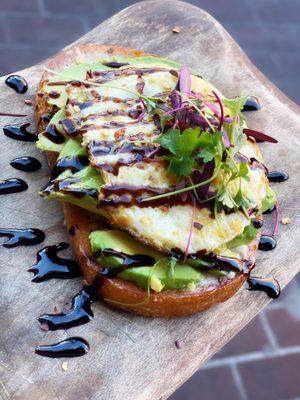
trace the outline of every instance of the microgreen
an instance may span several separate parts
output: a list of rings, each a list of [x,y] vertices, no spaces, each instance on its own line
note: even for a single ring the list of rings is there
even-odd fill
[[[185,63],[180,70],[179,79],[179,89],[181,93],[186,94],[190,92],[191,88],[191,76],[187,65]]]
[[[164,134],[159,136],[154,142],[160,143],[162,147],[168,150],[170,154],[162,158],[169,161],[169,170],[170,174],[178,176],[189,176],[195,166],[195,161],[191,154],[200,146],[201,140],[201,136],[199,136],[200,132],[200,128],[187,128],[182,132],[178,129],[170,129]]]
[[[233,208],[237,208],[237,205],[231,194],[227,188],[225,186],[220,192],[217,199],[217,202],[222,205],[231,209]]]
[[[251,203],[251,202],[243,192],[240,186],[238,191],[234,199],[235,202],[237,207],[240,208],[244,209],[248,209]]]

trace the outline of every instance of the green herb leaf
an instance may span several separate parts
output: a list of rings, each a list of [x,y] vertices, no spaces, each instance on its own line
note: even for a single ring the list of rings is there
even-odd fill
[[[234,199],[235,202],[237,206],[246,209],[248,209],[251,203],[250,199],[247,198],[242,191],[240,187]]]
[[[195,165],[195,161],[191,154],[200,146],[200,128],[187,128],[182,133],[177,129],[169,129],[166,133],[159,136],[154,142],[160,143],[162,147],[168,150],[172,154],[162,157],[169,161],[169,172],[174,175],[181,176],[188,176],[192,171]]]
[[[218,202],[224,206],[225,206],[231,209],[231,208],[235,208],[237,206],[232,196],[228,190],[226,189],[228,188],[224,188],[219,195],[217,199]]]
[[[168,260],[168,269],[167,273],[169,278],[173,278],[174,274],[174,268],[177,262],[177,259],[174,257],[170,257]]]
[[[199,153],[198,156],[202,159],[204,163],[206,163],[213,160],[214,158],[219,157],[221,160],[224,148],[224,147],[222,139],[222,133],[217,131],[212,134],[211,134],[207,132],[202,132],[199,138],[199,144],[202,149]]]
[[[247,163],[245,162],[241,162],[238,167],[239,168],[236,172],[232,173],[230,180],[231,181],[238,178],[242,178],[245,180],[249,181],[250,179],[248,175],[249,171],[249,168]]]
[[[232,117],[239,115],[243,107],[247,100],[247,97],[241,96],[240,96],[233,99],[223,98],[222,101],[229,111]]]

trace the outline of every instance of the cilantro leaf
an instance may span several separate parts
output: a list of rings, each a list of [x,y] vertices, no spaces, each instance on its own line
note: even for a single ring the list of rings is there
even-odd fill
[[[223,98],[222,100],[224,104],[229,111],[231,115],[231,116],[235,116],[239,115],[243,107],[247,100],[247,97],[241,96],[240,96],[233,99]]]
[[[213,160],[215,155],[214,156],[214,152],[211,149],[207,148],[205,148],[199,152],[199,157],[204,161],[202,162],[207,163]]]
[[[185,129],[182,133],[177,129],[169,129],[166,133],[159,136],[154,142],[160,143],[162,147],[168,150],[171,154],[164,156],[163,159],[169,160],[169,172],[174,175],[181,176],[188,176],[192,171],[195,165],[195,161],[191,154],[200,146],[200,128],[191,128]]]
[[[182,156],[179,160],[175,157],[169,157],[167,156],[163,158],[169,161],[169,166],[168,170],[170,174],[180,176],[189,176],[192,171],[195,165],[195,161],[191,158],[187,156]]]
[[[229,208],[233,208],[237,206],[237,205],[235,202],[235,201],[229,191],[225,188],[224,188],[218,196],[218,198],[217,199],[220,204]]]
[[[241,188],[240,188],[237,193],[234,199],[235,202],[237,206],[246,209],[248,209],[251,203],[250,199],[242,192]]]
[[[249,168],[247,163],[245,162],[241,162],[239,165],[238,170],[233,173],[230,179],[230,181],[231,181],[237,178],[242,178],[245,180],[249,181],[250,179],[248,175],[249,171]]]
[[[211,134],[207,132],[202,132],[199,138],[199,142],[200,146],[203,149],[199,152],[198,156],[202,159],[204,163],[211,161],[217,157],[222,158],[223,150],[224,150],[224,146],[222,138],[222,133],[217,131],[212,134]]]

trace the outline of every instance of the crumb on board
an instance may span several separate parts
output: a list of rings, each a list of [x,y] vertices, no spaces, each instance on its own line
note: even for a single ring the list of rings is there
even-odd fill
[[[62,363],[61,367],[63,371],[67,371],[68,369],[68,361],[67,363],[66,361]]]
[[[181,344],[179,340],[175,340],[175,345],[177,349],[181,349]]]
[[[289,217],[285,217],[281,219],[281,223],[284,225],[290,224],[291,223],[291,219]]]
[[[173,33],[180,33],[181,32],[181,28],[178,26],[174,26],[172,30]]]
[[[24,102],[26,105],[31,106],[33,103],[31,99],[25,99]]]

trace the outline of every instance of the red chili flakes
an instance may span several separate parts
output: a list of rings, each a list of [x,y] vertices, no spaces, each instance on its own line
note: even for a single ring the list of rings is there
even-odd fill
[[[90,94],[95,98],[99,98],[100,97],[99,93],[95,90],[94,89],[90,91]]]
[[[125,134],[125,128],[120,128],[122,129],[117,130],[114,135],[114,136],[116,140],[124,136]]]
[[[168,212],[170,208],[170,206],[168,205],[160,205],[158,208],[165,212]]]
[[[57,306],[54,306],[53,312],[54,314],[58,314],[58,310]]]

